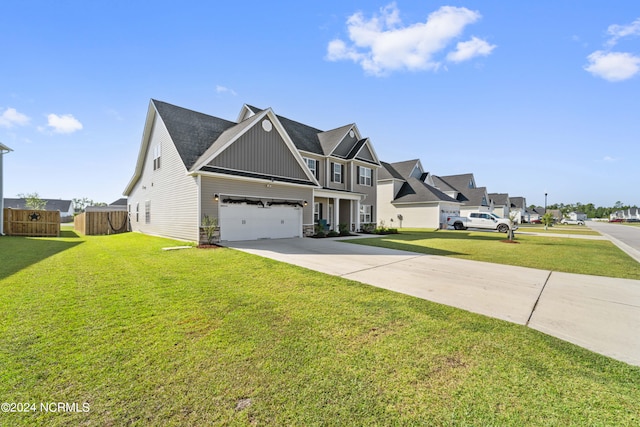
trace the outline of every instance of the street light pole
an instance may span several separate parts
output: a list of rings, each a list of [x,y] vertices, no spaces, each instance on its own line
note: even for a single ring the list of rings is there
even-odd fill
[[[544,204],[545,213],[546,215],[547,205],[547,194],[545,191],[545,206]]]

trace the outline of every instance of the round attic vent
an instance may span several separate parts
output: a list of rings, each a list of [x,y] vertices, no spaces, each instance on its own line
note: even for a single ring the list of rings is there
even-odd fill
[[[349,135],[352,139],[353,138],[355,134],[353,130],[350,130]]]
[[[268,120],[264,120],[263,122],[262,120],[262,127],[266,132],[270,132],[271,131],[273,127],[272,123]]]

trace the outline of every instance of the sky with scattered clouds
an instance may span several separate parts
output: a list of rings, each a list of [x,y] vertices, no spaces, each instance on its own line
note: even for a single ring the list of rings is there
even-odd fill
[[[46,2],[7,2],[0,17],[0,142],[15,150],[4,156],[4,196],[36,192],[45,198],[87,198],[108,203],[120,197],[134,170],[149,101],[153,98],[234,121],[244,102],[263,108],[272,107],[277,114],[326,130],[355,122],[363,135],[370,137],[381,160],[393,162],[419,158],[426,169],[437,176],[473,172],[477,183],[493,192],[526,197],[528,204],[543,204],[545,192],[549,203],[588,203],[609,206],[617,202],[640,205],[636,179],[640,149],[640,1],[625,0],[609,3],[593,0],[574,2],[542,0],[505,1],[331,1],[299,3],[293,11],[289,3],[246,1],[241,5],[186,1]]]

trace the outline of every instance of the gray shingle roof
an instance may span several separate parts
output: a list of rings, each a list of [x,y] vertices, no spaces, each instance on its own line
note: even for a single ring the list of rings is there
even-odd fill
[[[457,201],[436,188],[410,175],[414,169],[419,160],[418,159],[390,164],[385,162],[381,162],[383,167],[379,170],[378,180],[392,179],[396,179],[405,181],[392,203],[409,203],[432,202],[444,201],[449,202],[457,202]]]
[[[493,201],[495,205],[502,206],[507,205],[507,204],[509,197],[508,193],[492,193],[488,194],[489,198]]]
[[[382,168],[378,171],[378,180],[384,180],[393,179],[404,180],[403,176],[390,164],[386,162],[381,161]]]
[[[51,199],[40,199],[46,202],[44,210],[51,211],[69,212],[73,205],[71,200]],[[25,209],[26,201],[24,198],[4,198],[4,208],[21,209]]]
[[[396,197],[391,203],[428,202],[436,202],[440,201],[453,202],[457,202],[457,201],[436,188],[429,185],[413,177],[409,177],[402,186]]]
[[[236,123],[180,107],[160,101],[152,100],[154,105],[165,125],[187,170],[189,170],[198,159],[224,131],[236,125]]]

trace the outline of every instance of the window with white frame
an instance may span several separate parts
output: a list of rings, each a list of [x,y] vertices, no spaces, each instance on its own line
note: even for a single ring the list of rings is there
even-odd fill
[[[318,223],[321,218],[320,208],[320,204],[319,202],[315,202],[314,205],[314,223]]]
[[[371,168],[363,167],[359,167],[359,184],[365,186],[372,186],[372,170]]]
[[[316,159],[308,158],[305,157],[304,159],[309,169],[313,174],[316,177],[318,177],[317,172],[318,161]]]
[[[372,209],[372,205],[360,205],[360,222],[363,223],[371,223],[372,221],[372,214],[371,216]]]
[[[139,222],[139,203],[136,203],[136,222]]]
[[[156,170],[160,168],[161,148],[159,144],[154,147],[153,154],[153,170]]]
[[[151,202],[149,201],[145,201],[145,222],[146,224],[150,224],[151,216],[151,211],[150,213],[151,207]]]
[[[333,177],[332,181],[335,182],[342,183],[342,165],[338,163],[333,163]]]

